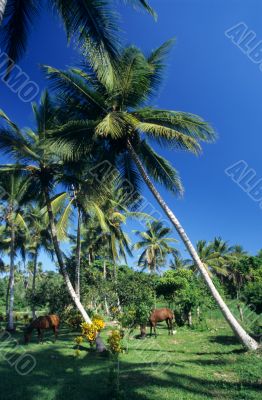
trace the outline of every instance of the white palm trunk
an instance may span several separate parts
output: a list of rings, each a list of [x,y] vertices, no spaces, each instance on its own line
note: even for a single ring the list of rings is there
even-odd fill
[[[256,350],[259,346],[257,342],[251,337],[247,333],[242,327],[233,315],[215,287],[206,269],[200,259],[194,247],[179,221],[165,202],[147,174],[139,158],[129,140],[128,142],[128,150],[138,169],[145,182],[163,210],[174,226],[185,245],[188,251],[203,277],[212,295],[219,307],[229,325],[242,344],[249,350]]]
[[[5,11],[7,3],[7,0],[0,0],[0,25],[1,25]]]
[[[45,190],[45,195],[47,210],[49,218],[50,227],[53,244],[60,270],[66,284],[69,293],[75,305],[81,314],[85,322],[90,323],[92,322],[90,318],[86,312],[77,295],[72,285],[63,260],[62,252],[61,252],[57,235],[57,231],[54,218],[48,189]]]

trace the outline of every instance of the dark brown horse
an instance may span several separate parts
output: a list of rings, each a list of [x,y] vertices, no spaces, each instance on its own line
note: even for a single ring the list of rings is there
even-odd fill
[[[52,329],[54,333],[55,337],[55,341],[56,340],[58,333],[58,329],[60,321],[60,318],[56,315],[46,315],[48,316],[43,316],[39,317],[31,322],[29,326],[25,329],[24,337],[24,341],[26,345],[29,341],[30,343],[32,333],[35,328],[38,332],[38,340],[43,343],[43,331],[48,329]]]
[[[159,309],[154,309],[151,314],[149,319],[150,329],[150,336],[152,336],[152,329],[154,329],[155,337],[156,335],[156,326],[158,322],[166,321],[168,329],[168,334],[173,334],[173,325],[174,315],[172,311],[168,308],[161,308]]]

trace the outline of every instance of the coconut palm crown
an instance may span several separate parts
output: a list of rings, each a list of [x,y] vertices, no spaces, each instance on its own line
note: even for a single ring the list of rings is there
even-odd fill
[[[156,181],[175,193],[181,193],[183,190],[179,175],[172,165],[152,148],[151,141],[174,150],[185,150],[197,154],[201,151],[199,141],[212,141],[215,137],[215,133],[208,123],[204,121],[198,116],[184,112],[164,110],[148,106],[149,102],[157,91],[162,80],[163,60],[173,41],[169,40],[148,56],[144,56],[140,50],[133,46],[126,48],[120,56],[116,66],[96,62],[95,57],[100,57],[93,53],[92,65],[96,65],[95,69],[86,61],[82,69],[72,68],[66,72],[50,67],[44,67],[48,78],[56,92],[60,109],[66,110],[70,121],[59,129],[53,132],[53,143],[51,148],[67,159],[81,159],[89,152],[90,144],[104,143],[105,159],[115,165],[123,180],[130,183],[136,192],[139,188],[139,176],[128,147],[131,144],[143,163],[149,175]]]

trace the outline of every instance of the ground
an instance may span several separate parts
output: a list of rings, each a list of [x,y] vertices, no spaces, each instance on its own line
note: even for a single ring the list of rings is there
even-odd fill
[[[107,357],[98,355],[89,349],[89,345],[85,344],[80,356],[76,358],[73,340],[77,333],[71,331],[66,327],[61,328],[59,339],[56,343],[52,343],[53,337],[49,332],[45,338],[44,344],[38,344],[35,336],[27,347],[22,346],[22,332],[17,332],[13,337],[21,342],[17,347],[12,340],[0,341],[0,398],[6,400],[64,400],[68,399],[81,400],[119,399],[134,400],[202,400],[206,399],[241,400],[262,399],[261,388],[262,357],[260,352],[254,353],[245,352],[232,336],[225,323],[222,319],[215,321],[215,328],[203,331],[178,328],[175,336],[168,336],[165,324],[160,325],[158,331],[159,335],[156,339],[148,337],[144,340],[132,339],[128,341],[128,352],[120,356],[118,366],[117,362]],[[25,363],[17,361],[18,354],[29,353],[36,359],[36,365],[32,372],[25,376],[19,374],[19,369]],[[7,360],[7,352],[13,347],[12,359]],[[105,330],[103,334],[105,341],[109,331]],[[118,386],[118,397],[113,389]],[[208,326],[214,326],[214,322],[209,322]]]

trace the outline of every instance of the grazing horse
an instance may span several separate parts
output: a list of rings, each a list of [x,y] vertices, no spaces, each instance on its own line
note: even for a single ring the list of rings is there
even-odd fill
[[[31,335],[34,329],[37,329],[38,333],[38,340],[43,343],[43,331],[48,329],[52,329],[54,333],[55,337],[55,341],[56,340],[58,333],[58,329],[60,321],[60,318],[56,315],[46,315],[48,316],[43,316],[39,317],[31,322],[29,326],[25,329],[24,337],[24,341],[26,345],[31,339]]]
[[[173,323],[174,315],[172,311],[168,308],[161,308],[159,309],[154,309],[151,314],[149,319],[150,329],[150,336],[152,336],[152,328],[154,328],[155,338],[156,336],[156,326],[158,322],[166,321],[168,329],[168,334],[173,334]]]

